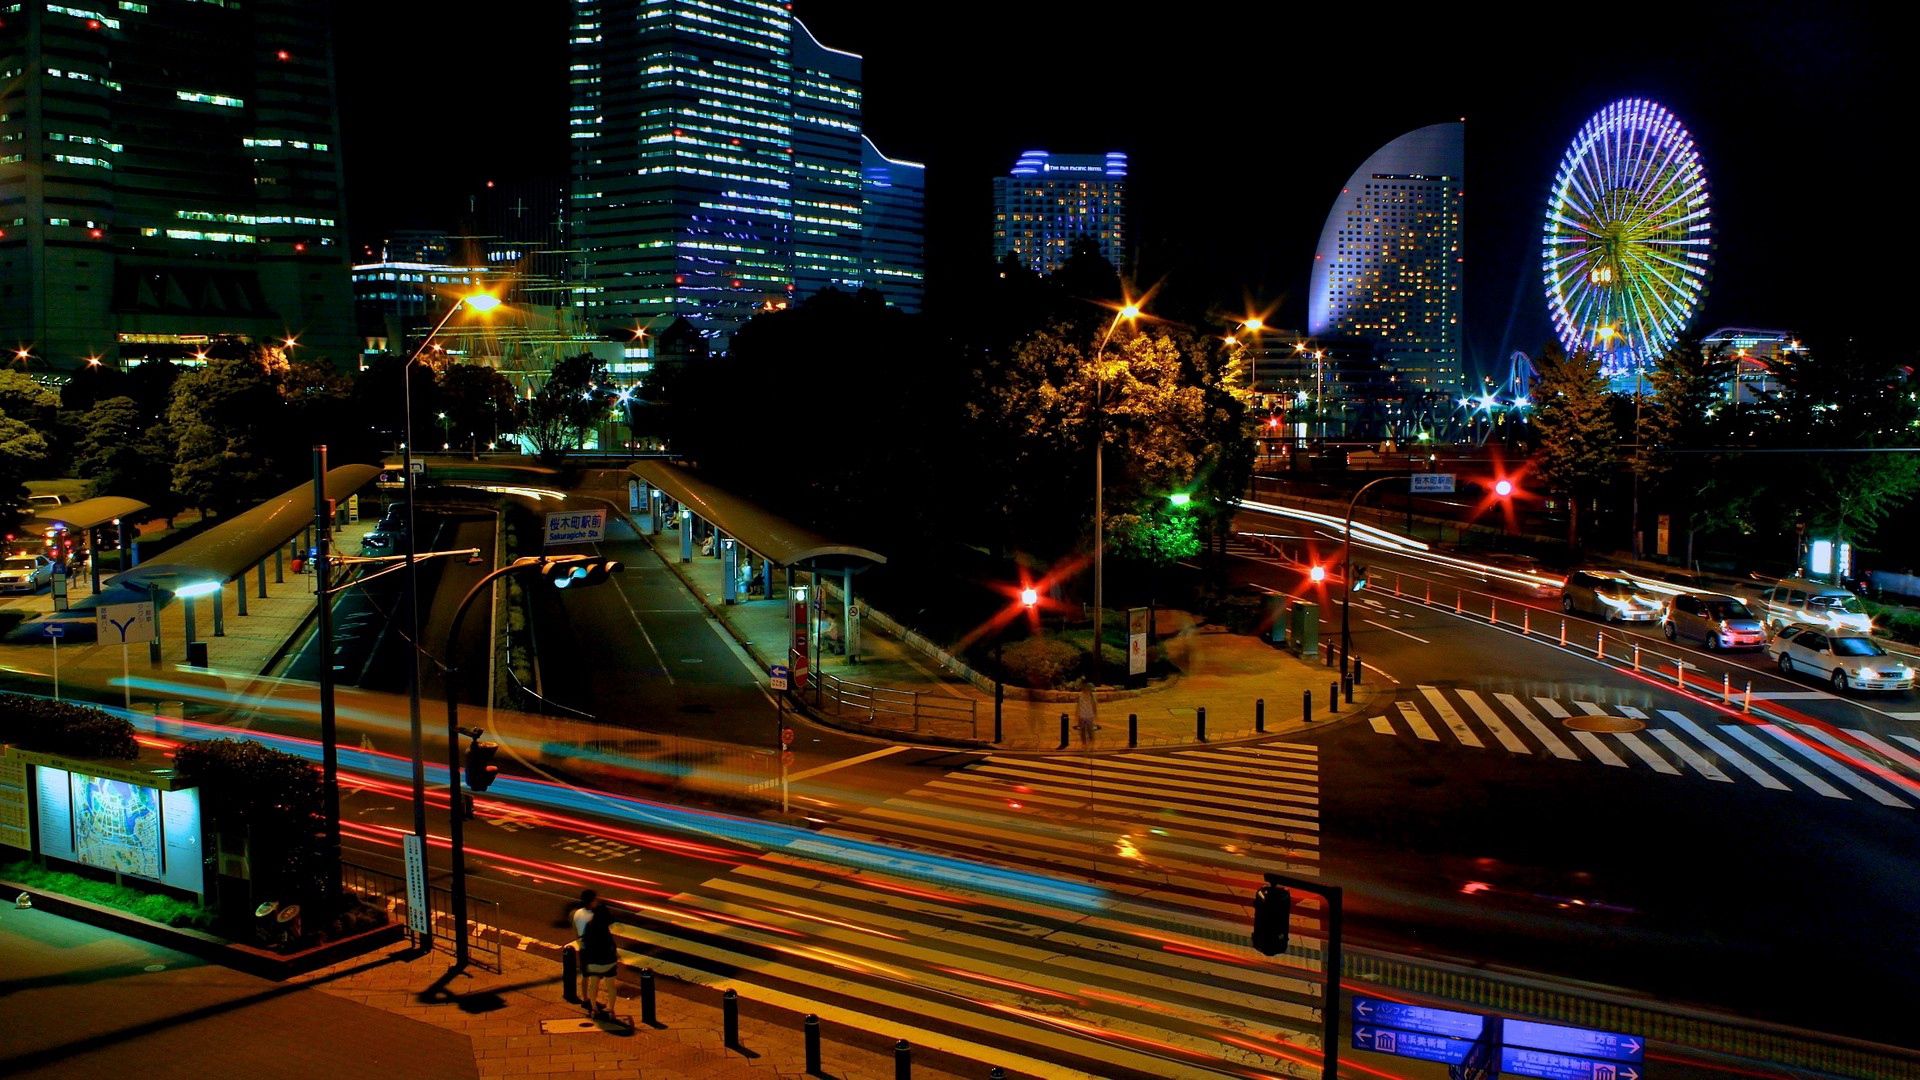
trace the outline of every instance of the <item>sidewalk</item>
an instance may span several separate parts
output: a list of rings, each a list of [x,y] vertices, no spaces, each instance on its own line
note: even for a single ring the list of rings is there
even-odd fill
[[[1384,688],[1384,681],[1354,688],[1354,705],[1343,704],[1328,716],[1329,687],[1338,680],[1334,670],[1316,662],[1306,662],[1257,638],[1200,625],[1182,612],[1160,611],[1156,631],[1179,675],[1159,686],[1137,691],[1102,692],[1098,706],[1099,726],[1090,748],[1103,751],[1128,748],[1128,715],[1138,716],[1138,746],[1198,744],[1198,710],[1207,710],[1206,742],[1255,737],[1255,701],[1265,701],[1265,735],[1307,730],[1302,707],[1303,694],[1312,694],[1314,724],[1346,717],[1367,706],[1369,697]],[[858,663],[833,655],[815,658],[815,667],[848,682],[940,697],[964,708],[971,702],[980,742],[992,740],[993,696],[927,654],[878,629],[871,617],[863,623]],[[763,666],[786,663],[792,629],[782,574],[776,573],[773,598],[754,596],[729,605],[722,601],[721,560],[695,552],[691,562],[680,562],[680,532],[669,529],[647,538],[654,551]],[[1079,747],[1074,700],[1029,701],[1010,688],[1003,705],[1003,736],[998,749],[1059,750],[1061,714],[1069,716],[1070,747]],[[891,739],[904,733],[850,720],[841,726]],[[922,733],[967,738],[967,724],[945,723]]]
[[[204,963],[193,957],[41,911],[0,908],[0,988],[6,1036],[0,1043],[0,1075],[50,1077],[86,1074],[388,1080],[392,1078],[586,1076],[607,1078],[794,1077],[806,1075],[801,1019],[742,999],[738,1049],[724,1047],[719,991],[658,979],[657,1028],[586,1020],[581,1007],[563,1001],[560,966],[544,957],[508,950],[501,975],[474,969],[448,979],[448,953],[419,954],[402,945],[280,984]],[[891,1036],[837,1031],[822,1023],[822,1074],[852,1080],[880,1080],[894,1076]],[[912,1074],[928,1080],[984,1075],[985,1070],[915,1048]],[[629,1020],[638,1012],[638,972],[624,972],[619,1014]]]

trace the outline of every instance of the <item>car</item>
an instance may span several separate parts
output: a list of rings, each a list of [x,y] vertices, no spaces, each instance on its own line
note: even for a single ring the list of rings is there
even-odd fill
[[[42,586],[51,582],[54,570],[54,563],[44,555],[12,555],[0,560],[0,591],[35,592]]]
[[[1489,585],[1510,593],[1538,599],[1549,599],[1563,588],[1561,577],[1545,567],[1532,556],[1517,554],[1486,554],[1479,559],[1485,566],[1503,573],[1481,573]]]
[[[1856,596],[1843,587],[1794,578],[1780,580],[1760,593],[1760,604],[1768,623],[1777,629],[1793,623],[1824,625],[1837,630],[1866,634],[1872,631],[1871,618]]]
[[[1758,616],[1739,599],[1729,595],[1710,593],[1682,593],[1672,598],[1663,617],[1663,632],[1669,641],[1699,640],[1709,652],[1725,648],[1764,648],[1767,640],[1766,629]]]
[[[1583,613],[1611,622],[1652,622],[1659,619],[1664,606],[1660,600],[1631,580],[1610,572],[1598,570],[1577,570],[1568,576],[1562,588],[1561,601],[1562,611],[1569,613]]]
[[[361,541],[361,555],[366,556],[384,556],[397,554],[397,532],[381,529],[376,529],[365,534]]]
[[[1803,623],[1794,623],[1782,628],[1770,639],[1767,649],[1783,674],[1802,673],[1830,680],[1836,692],[1849,689],[1899,691],[1912,690],[1916,672],[1912,665],[1893,657],[1872,637],[1862,633]]]

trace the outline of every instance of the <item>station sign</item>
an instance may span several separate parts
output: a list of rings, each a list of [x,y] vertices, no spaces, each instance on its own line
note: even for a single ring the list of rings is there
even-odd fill
[[[1455,492],[1455,474],[1447,473],[1415,473],[1410,476],[1409,493],[1428,494],[1451,494]]]
[[[567,511],[546,514],[545,521],[545,546],[553,546],[600,542],[604,539],[606,515],[604,508],[595,510]]]

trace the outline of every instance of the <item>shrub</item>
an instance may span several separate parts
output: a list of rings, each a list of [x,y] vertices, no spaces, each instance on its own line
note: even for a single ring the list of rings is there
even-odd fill
[[[1009,682],[1036,689],[1052,689],[1062,685],[1078,673],[1084,658],[1083,651],[1066,642],[1053,638],[1037,637],[1024,639],[1007,645],[1001,650],[1001,662]]]
[[[302,758],[249,741],[221,739],[182,745],[175,755],[175,772],[182,781],[200,786],[203,811],[219,832],[247,837],[256,895],[314,906],[324,894],[329,865],[325,841],[324,798],[319,774]]]
[[[93,707],[10,693],[0,695],[0,742],[35,751],[90,758],[133,759],[139,755],[132,724],[125,719]]]

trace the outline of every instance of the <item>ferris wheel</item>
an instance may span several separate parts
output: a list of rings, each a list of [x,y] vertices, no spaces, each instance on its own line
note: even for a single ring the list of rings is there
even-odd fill
[[[1581,129],[1563,157],[1548,203],[1543,240],[1544,285],[1555,333],[1568,353],[1584,350],[1599,356],[1603,372],[1611,377],[1641,373],[1669,348],[1696,311],[1705,291],[1711,245],[1710,210],[1705,172],[1691,136],[1674,115],[1655,102],[1627,98],[1600,109]]]

